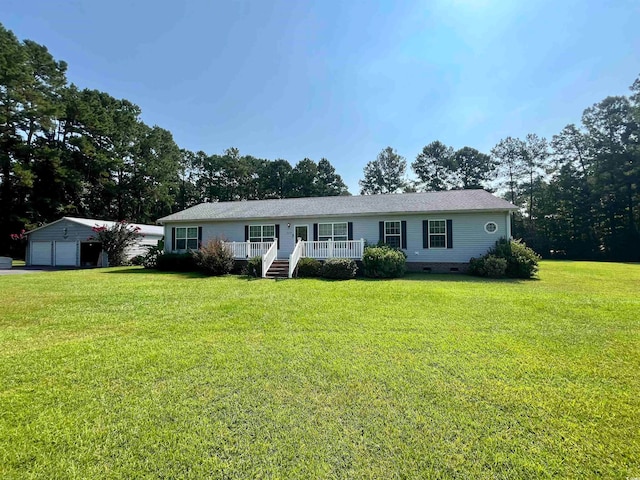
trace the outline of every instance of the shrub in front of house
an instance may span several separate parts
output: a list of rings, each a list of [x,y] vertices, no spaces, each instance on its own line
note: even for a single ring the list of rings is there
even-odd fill
[[[479,258],[471,258],[469,268],[469,272],[471,275],[495,278],[501,278],[505,276],[507,267],[507,259],[497,257],[494,255],[486,255]]]
[[[156,269],[162,271],[185,272],[192,272],[197,270],[197,267],[191,254],[187,253],[177,254],[179,253],[165,253],[157,257]]]
[[[365,276],[373,278],[395,278],[403,276],[406,270],[406,255],[401,251],[390,247],[386,245],[380,245],[373,247],[366,247],[364,251],[362,260]]]
[[[321,272],[322,264],[321,262],[315,259],[306,257],[300,259],[297,265],[297,277],[319,277]]]
[[[530,248],[521,240],[515,240],[499,239],[494,247],[488,253],[507,260],[506,276],[512,278],[521,278],[525,279],[532,278],[538,271],[538,263],[541,258],[534,250]]]
[[[129,261],[131,265],[136,266],[142,266],[145,258],[145,255],[139,255],[132,257]]]
[[[234,266],[234,258],[232,253],[229,249],[225,248],[223,241],[215,237],[202,245],[200,249],[191,251],[194,262],[200,271],[207,275],[218,276],[227,274],[231,272]]]
[[[260,277],[262,276],[262,256],[257,256],[249,259],[246,265],[243,270],[243,274],[247,276]]]
[[[539,255],[520,240],[509,240],[502,238],[496,242],[495,246],[489,250],[487,254],[477,259],[473,258],[470,261],[469,274],[480,276],[490,276],[497,278],[498,274],[502,267],[503,263],[497,260],[504,260],[505,270],[501,276],[526,279],[532,278],[538,272],[538,263],[541,257]]]
[[[355,277],[357,272],[357,266],[354,260],[341,258],[332,258],[325,261],[320,271],[321,276],[328,279],[351,279]]]
[[[152,246],[148,247],[147,253],[143,256],[142,263],[142,267],[149,269],[157,269],[158,260],[159,256],[163,255],[163,247],[159,246]]]

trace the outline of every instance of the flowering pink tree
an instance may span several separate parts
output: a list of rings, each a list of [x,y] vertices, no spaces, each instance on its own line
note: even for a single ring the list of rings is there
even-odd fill
[[[22,229],[20,233],[16,234],[11,234],[10,237],[12,240],[17,241],[22,241],[26,239],[26,233],[25,229]]]
[[[95,234],[89,239],[101,242],[103,251],[108,255],[109,266],[117,266],[125,264],[127,260],[126,255],[126,249],[138,243],[144,235],[140,233],[140,227],[135,227],[123,220],[110,227],[96,225],[92,229]]]
[[[12,256],[15,258],[24,258],[25,249],[27,241],[27,237],[25,229],[21,229],[20,233],[16,233],[10,234],[10,238],[13,244],[10,248],[9,254],[13,252]]]

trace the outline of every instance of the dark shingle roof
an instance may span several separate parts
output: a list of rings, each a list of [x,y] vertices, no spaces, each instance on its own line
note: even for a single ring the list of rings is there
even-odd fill
[[[402,213],[424,213],[474,211],[509,211],[518,209],[514,205],[483,190],[456,190],[452,191],[378,195],[319,197],[261,200],[209,203],[203,203],[177,213],[158,219],[159,223],[174,221],[254,219],[336,216]]]

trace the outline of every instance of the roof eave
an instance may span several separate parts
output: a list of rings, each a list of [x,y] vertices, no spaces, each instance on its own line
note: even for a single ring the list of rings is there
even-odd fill
[[[468,209],[463,209],[451,210],[451,209],[423,211],[396,211],[374,212],[357,213],[310,215],[290,215],[268,216],[240,217],[231,217],[221,218],[203,217],[188,219],[171,219],[167,217],[160,219],[155,222],[163,225],[166,223],[190,223],[203,221],[210,222],[226,222],[256,220],[281,219],[287,219],[298,218],[303,219],[325,217],[360,217],[390,215],[423,215],[442,214],[465,213],[469,212],[474,213],[480,213],[501,212],[505,213],[518,211],[518,207],[500,207],[498,208]]]
[[[76,224],[85,225],[80,222],[74,221],[75,219],[71,217],[63,217],[59,219],[41,226],[31,230],[27,232],[25,232],[25,235],[28,235],[39,230],[49,227],[64,220],[71,221]]]

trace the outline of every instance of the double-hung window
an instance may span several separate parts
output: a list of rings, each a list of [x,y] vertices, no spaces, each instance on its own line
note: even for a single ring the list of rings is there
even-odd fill
[[[394,248],[401,248],[401,221],[384,221],[384,243]]]
[[[343,222],[339,223],[322,223],[318,224],[318,241],[326,241],[330,240],[337,241],[344,241],[348,240],[348,226],[347,222]]]
[[[273,242],[275,238],[275,225],[249,225],[249,242]]]
[[[429,220],[429,248],[447,248],[446,241],[447,236],[446,225],[446,220]]]
[[[175,227],[175,250],[194,250],[198,249],[198,227]]]

